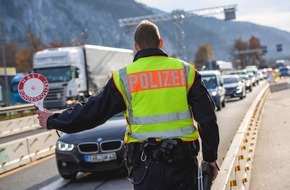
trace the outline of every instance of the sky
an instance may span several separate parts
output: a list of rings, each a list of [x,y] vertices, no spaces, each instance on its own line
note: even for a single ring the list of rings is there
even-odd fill
[[[290,32],[290,0],[234,0],[236,1],[230,0],[136,0],[134,1],[139,2],[151,7],[156,8],[168,12],[179,9],[187,11],[197,10],[199,9],[216,7],[230,5],[237,5],[236,17],[236,21],[245,21],[261,25],[277,28],[285,31]],[[222,13],[216,16],[219,18],[224,18]]]

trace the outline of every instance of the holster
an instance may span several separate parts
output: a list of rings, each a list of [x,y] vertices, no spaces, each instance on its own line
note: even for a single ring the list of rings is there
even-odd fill
[[[125,149],[125,164],[127,168],[129,168],[135,166],[139,166],[141,162],[140,156],[142,151],[141,146],[142,148],[142,144],[136,143],[129,143],[131,144],[126,144]]]

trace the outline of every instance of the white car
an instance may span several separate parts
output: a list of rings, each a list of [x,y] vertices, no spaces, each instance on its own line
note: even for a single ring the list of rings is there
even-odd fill
[[[237,75],[225,75],[222,77],[224,82],[224,86],[226,90],[226,98],[234,98],[238,97],[238,98],[242,99],[246,97],[246,86],[244,82],[242,82],[241,78]]]

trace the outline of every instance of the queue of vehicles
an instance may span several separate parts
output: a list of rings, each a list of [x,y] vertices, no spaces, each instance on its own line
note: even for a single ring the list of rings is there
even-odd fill
[[[204,84],[212,98],[216,106],[216,109],[219,110],[226,106],[226,100],[234,98],[244,99],[248,93],[252,92],[253,87],[258,85],[260,81],[267,78],[267,73],[263,70],[258,70],[256,66],[248,66],[244,69],[240,70],[232,70],[224,72],[217,70],[205,70],[199,71],[202,76],[202,80]]]

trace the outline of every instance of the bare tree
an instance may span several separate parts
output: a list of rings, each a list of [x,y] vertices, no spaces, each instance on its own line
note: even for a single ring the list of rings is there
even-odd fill
[[[206,64],[210,63],[215,60],[215,58],[214,51],[210,45],[211,44],[204,44],[203,46],[199,47],[196,53],[195,54],[195,61],[194,61],[196,65],[197,70],[198,69],[200,69],[204,66],[206,66]]]
[[[17,69],[21,72],[27,73],[28,72],[32,71],[33,67],[32,65],[33,59],[34,54],[38,51],[45,49],[47,46],[42,43],[42,41],[41,37],[36,37],[31,30],[29,30],[26,35],[27,43],[28,41],[28,46],[22,46],[16,55],[16,59]]]

